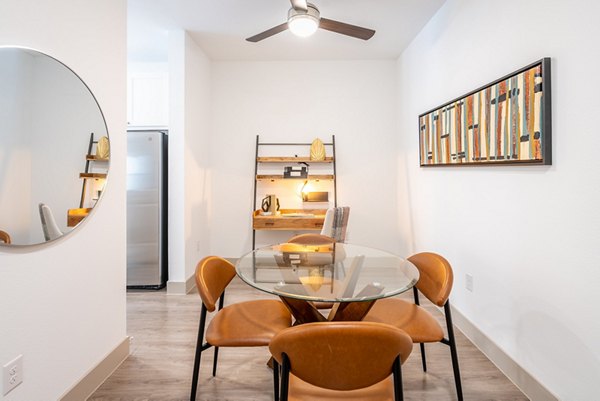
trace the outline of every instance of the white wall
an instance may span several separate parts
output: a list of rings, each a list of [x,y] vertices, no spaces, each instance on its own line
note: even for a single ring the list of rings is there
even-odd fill
[[[336,138],[338,193],[338,205],[351,207],[347,240],[394,251],[398,248],[396,218],[397,214],[396,183],[396,80],[395,61],[326,61],[320,62],[214,62],[212,66],[212,116],[211,157],[213,192],[213,205],[210,209],[212,252],[227,257],[237,257],[251,249],[252,234],[251,225],[255,147],[256,134],[261,134],[261,141],[280,142],[310,142],[317,137],[328,143],[333,133]],[[263,231],[257,233],[257,244],[285,240],[291,233],[267,233]],[[258,192],[259,201],[265,195]],[[281,208],[290,208],[285,203]]]
[[[129,60],[127,64],[128,95],[127,104],[128,108],[127,113],[128,126],[131,128],[136,127],[164,127],[168,126],[169,113],[169,84],[168,80],[169,70],[169,66],[168,62],[141,62]]]
[[[210,246],[209,225],[208,215],[210,206],[211,184],[211,170],[209,166],[210,155],[209,148],[210,120],[210,61],[199,46],[186,33],[185,48],[185,137],[186,142],[183,156],[185,165],[185,204],[184,209],[185,231],[185,278],[193,276],[198,260],[209,253]]]
[[[210,181],[209,156],[210,64],[209,60],[198,45],[184,31],[178,30],[169,32],[169,80],[170,84],[169,115],[169,276],[168,289],[170,293],[185,293],[185,288],[180,285],[193,275],[197,261],[209,253],[209,233],[208,214],[210,190]]]
[[[185,32],[181,30],[169,31],[169,127],[168,150],[168,271],[169,279],[167,284],[169,288],[170,283],[181,283],[186,280],[185,271],[185,212],[185,165],[183,156],[185,151]]]
[[[596,154],[600,141],[594,122],[600,78],[594,72],[600,69],[600,55],[596,41],[600,34],[597,17],[600,13],[600,3],[593,1],[485,1],[449,0],[399,58],[399,192],[408,188],[408,196],[401,199],[400,214],[411,217],[411,224],[401,230],[402,240],[409,251],[431,250],[447,256],[456,271],[452,299],[455,306],[506,353],[562,400],[597,400],[600,372],[600,325],[596,306],[600,301],[597,285],[600,281],[600,210],[600,159]],[[444,168],[419,168],[417,118],[419,114],[539,59],[545,56],[552,57],[553,166]],[[465,276],[468,272],[474,276],[474,292],[465,291]]]
[[[95,95],[106,117],[111,140],[111,176],[99,206],[77,231],[50,244],[23,249],[0,249],[0,304],[4,306],[0,324],[0,364],[5,364],[19,354],[23,355],[25,381],[6,396],[0,396],[2,400],[55,400],[126,338],[125,301],[125,175],[126,145],[124,132],[126,127],[126,48],[126,2],[119,0],[90,3],[83,7],[75,0],[55,0],[48,2],[29,0],[7,0],[0,3],[0,45],[19,45],[34,48],[56,57],[78,73]]]

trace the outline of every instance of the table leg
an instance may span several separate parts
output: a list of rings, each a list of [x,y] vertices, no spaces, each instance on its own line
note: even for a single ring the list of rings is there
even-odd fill
[[[366,315],[374,304],[375,300],[370,301],[352,302],[345,302],[335,303],[329,314],[327,320],[332,321],[361,321]]]
[[[304,300],[297,299],[280,296],[282,301],[290,311],[296,320],[296,324],[301,324],[315,322],[323,322],[328,320],[317,309],[312,303]]]

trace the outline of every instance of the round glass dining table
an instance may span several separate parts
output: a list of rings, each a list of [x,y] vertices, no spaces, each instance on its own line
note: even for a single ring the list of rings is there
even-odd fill
[[[306,245],[286,243],[259,248],[243,256],[236,262],[236,270],[239,277],[249,285],[262,291],[279,296],[300,324],[317,321],[362,320],[377,299],[393,296],[411,289],[416,283],[419,277],[419,271],[411,262],[389,252],[365,246],[343,243],[316,245]],[[333,302],[334,306],[327,317],[318,311],[312,302]]]

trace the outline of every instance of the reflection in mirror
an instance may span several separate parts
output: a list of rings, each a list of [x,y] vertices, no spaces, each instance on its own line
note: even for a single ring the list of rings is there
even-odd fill
[[[73,71],[55,59],[40,52],[21,48],[0,48],[0,230],[8,234],[11,245],[25,245],[42,243],[68,233],[83,219],[96,204],[104,187],[108,170],[108,140],[106,124],[98,104],[89,89]],[[55,222],[51,237],[48,233],[50,218]],[[0,246],[6,246],[6,242],[0,241]]]

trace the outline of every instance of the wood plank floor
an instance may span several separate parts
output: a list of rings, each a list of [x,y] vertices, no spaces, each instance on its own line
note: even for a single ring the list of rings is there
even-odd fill
[[[128,321],[128,334],[133,337],[131,355],[89,399],[95,401],[188,401],[200,307],[200,297],[195,293],[182,296],[166,295],[165,291],[136,292],[130,291],[127,295]],[[272,371],[265,365],[269,355],[267,348],[222,348],[219,352],[217,376],[211,377],[212,349],[203,353],[197,399],[204,401],[272,400]],[[490,400],[528,400],[460,331],[456,330],[458,351],[465,400],[479,401]],[[415,347],[409,359],[403,366],[404,395],[407,401],[420,400],[442,401],[456,399],[449,348],[441,344],[426,345],[429,372],[424,373],[421,368],[419,348]],[[226,304],[249,299],[268,298],[267,294],[254,290],[236,278],[228,288]]]

